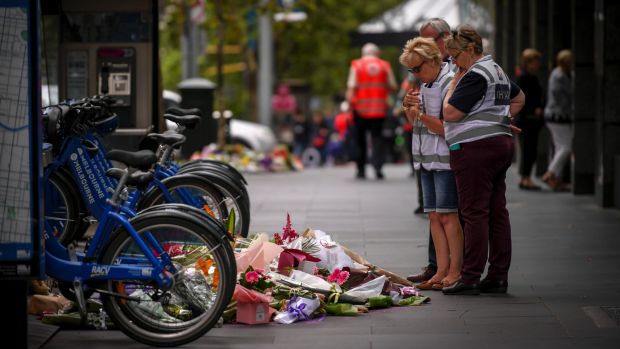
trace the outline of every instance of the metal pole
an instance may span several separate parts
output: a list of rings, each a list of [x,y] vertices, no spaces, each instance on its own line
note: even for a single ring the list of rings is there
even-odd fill
[[[217,33],[218,37],[217,48],[217,106],[216,110],[219,111],[218,128],[218,132],[217,143],[220,150],[224,147],[226,142],[225,135],[226,121],[224,117],[224,110],[225,106],[224,95],[224,85],[223,64],[224,62],[223,51],[225,35],[225,25],[224,12],[222,0],[216,0],[216,14],[218,21],[218,29]]]
[[[182,76],[183,80],[194,77],[193,72],[194,61],[193,52],[192,29],[193,25],[190,18],[190,10],[184,0],[181,3],[184,15],[183,32],[181,39],[181,48],[183,56],[182,61]]]
[[[259,16],[258,22],[259,24],[259,53],[257,91],[258,89],[258,121],[262,124],[271,127],[271,118],[272,116],[271,103],[273,80],[273,39],[271,13],[266,13]]]

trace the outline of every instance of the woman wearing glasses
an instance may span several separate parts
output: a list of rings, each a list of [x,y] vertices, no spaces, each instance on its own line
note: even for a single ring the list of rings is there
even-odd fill
[[[459,69],[449,86],[443,106],[445,137],[450,149],[450,165],[455,173],[459,200],[459,207],[465,223],[465,249],[460,281],[451,286],[443,289],[444,294],[506,293],[507,281],[511,258],[511,230],[505,195],[506,188],[505,179],[506,173],[511,164],[514,151],[511,128],[511,117],[519,112],[524,104],[525,96],[516,84],[511,81],[491,56],[484,55],[481,36],[469,25],[462,25],[446,43],[446,49]],[[485,279],[479,282],[488,260],[490,265]]]
[[[419,288],[439,290],[454,284],[460,279],[463,247],[463,235],[458,216],[458,202],[455,178],[450,168],[449,151],[444,138],[444,129],[442,119],[442,101],[446,94],[453,75],[448,63],[443,62],[441,52],[432,38],[419,37],[407,42],[399,59],[401,64],[408,67],[410,72],[423,83],[420,92],[409,91],[402,102],[407,117],[413,125],[412,140],[412,150],[414,165],[421,175],[424,211],[428,213],[431,227],[431,233],[437,257],[437,273],[430,279],[416,286]]]

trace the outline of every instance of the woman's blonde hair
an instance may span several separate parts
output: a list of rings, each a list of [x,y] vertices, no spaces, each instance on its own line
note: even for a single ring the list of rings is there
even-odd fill
[[[431,38],[416,37],[416,38],[407,41],[399,58],[399,61],[402,65],[407,66],[409,65],[413,57],[412,56],[414,53],[420,56],[424,60],[434,61],[440,66],[442,62],[442,56],[440,51],[434,40]]]
[[[446,41],[445,46],[448,51],[455,51],[460,52],[466,50],[470,46],[474,47],[474,52],[478,54],[483,54],[483,49],[482,38],[478,32],[470,25],[466,24],[461,25],[453,32],[451,37]]]
[[[522,52],[521,57],[521,62],[522,66],[526,67],[527,66],[533,62],[540,59],[541,57],[541,53],[537,50],[533,48],[527,48]]]
[[[572,60],[572,54],[571,50],[566,49],[559,51],[556,57],[556,64],[566,70],[569,70],[571,66]]]

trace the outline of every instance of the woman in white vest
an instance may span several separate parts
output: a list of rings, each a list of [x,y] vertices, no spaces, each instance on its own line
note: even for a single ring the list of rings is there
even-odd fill
[[[463,234],[458,216],[458,201],[455,177],[450,167],[449,150],[445,140],[442,116],[442,102],[454,73],[449,68],[449,64],[442,61],[441,52],[432,38],[419,37],[407,42],[399,59],[401,64],[408,67],[410,72],[423,83],[420,92],[409,91],[403,101],[403,108],[409,121],[413,124],[412,139],[412,151],[414,166],[421,174],[424,211],[428,213],[431,227],[431,233],[437,257],[437,272],[432,278],[416,286],[421,289],[433,289],[438,290],[452,285],[460,279],[463,249]]]
[[[512,162],[514,151],[514,143],[512,138],[511,119],[524,106],[525,96],[518,86],[510,80],[491,56],[483,54],[482,38],[470,25],[461,25],[446,43],[446,47],[459,69],[452,80],[443,103],[445,137],[450,149],[450,164],[455,174],[459,200],[459,208],[464,221],[465,249],[460,281],[442,290],[444,294],[506,293],[511,257],[511,230],[505,195],[506,189],[505,179],[506,173]],[[489,267],[485,280],[479,281],[488,261]]]

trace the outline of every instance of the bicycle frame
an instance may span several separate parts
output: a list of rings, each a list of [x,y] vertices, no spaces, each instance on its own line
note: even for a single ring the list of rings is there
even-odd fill
[[[144,235],[148,241],[143,240],[125,216],[127,210],[118,208],[125,213],[115,212],[112,206],[108,205],[100,221],[90,245],[84,254],[76,255],[75,260],[71,260],[70,252],[52,235],[45,231],[44,236],[46,244],[46,271],[48,275],[58,280],[72,282],[78,280],[82,282],[93,280],[154,280],[160,288],[167,289],[173,285],[173,274],[177,272],[172,265],[170,257],[163,247],[147,231]],[[141,265],[148,261],[141,259],[130,259],[119,261],[120,264],[107,265],[90,261],[96,261],[103,248],[108,241],[112,232],[119,225],[124,228],[147,258],[151,266]]]

